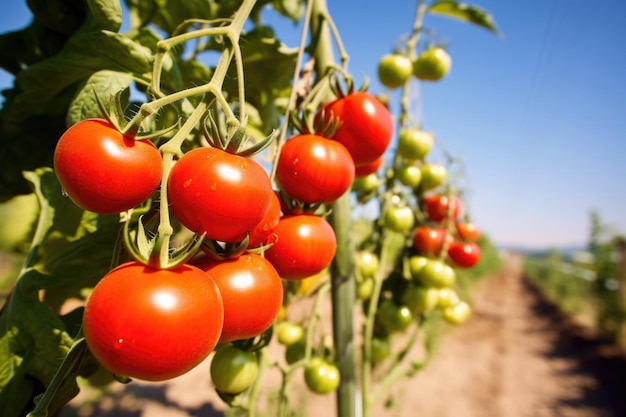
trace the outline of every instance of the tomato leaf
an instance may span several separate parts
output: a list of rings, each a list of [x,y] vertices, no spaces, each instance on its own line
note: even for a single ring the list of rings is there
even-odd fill
[[[491,15],[481,8],[477,6],[459,2],[452,0],[440,0],[435,2],[428,7],[427,12],[453,18],[480,26],[497,34],[500,34]]]

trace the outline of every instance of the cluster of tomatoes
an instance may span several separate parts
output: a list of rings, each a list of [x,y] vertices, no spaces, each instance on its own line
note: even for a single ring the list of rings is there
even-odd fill
[[[89,350],[105,368],[117,375],[153,381],[165,380],[187,373],[215,350],[210,374],[219,392],[237,395],[255,380],[258,365],[255,352],[240,348],[236,342],[253,339],[267,331],[275,320],[283,302],[283,280],[300,280],[325,270],[334,257],[337,245],[335,234],[320,208],[349,192],[357,169],[382,158],[394,132],[390,112],[371,94],[359,92],[346,95],[326,104],[317,116],[321,123],[335,125],[332,138],[313,133],[298,134],[284,142],[276,163],[276,190],[265,168],[249,157],[212,146],[197,147],[179,156],[169,171],[164,173],[163,156],[150,140],[127,137],[109,121],[102,119],[84,120],[69,128],[59,140],[54,157],[55,172],[66,194],[81,208],[100,214],[115,214],[129,210],[151,199],[158,201],[166,193],[169,211],[179,224],[210,242],[180,264],[160,268],[141,259],[133,259],[114,268],[99,281],[87,301],[83,321],[83,330]],[[314,375],[335,365],[315,357],[305,371],[305,379],[314,392],[331,392],[337,385],[320,387]],[[226,256],[214,252],[215,247],[239,248]]]
[[[439,46],[431,46],[421,52],[414,61],[405,55],[398,53],[393,53],[383,56],[379,62],[378,69],[378,76],[381,83],[386,87],[392,89],[398,88],[402,86],[413,76],[422,81],[438,81],[450,72],[451,64],[451,57],[445,49]]]

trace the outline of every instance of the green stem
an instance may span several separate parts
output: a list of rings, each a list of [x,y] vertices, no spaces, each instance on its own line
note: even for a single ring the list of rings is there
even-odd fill
[[[415,59],[416,55],[415,51],[419,41],[422,28],[422,24],[425,13],[427,9],[427,6],[423,0],[418,0],[418,4],[411,34],[406,44],[407,50],[407,57],[412,61]],[[410,104],[411,100],[410,87],[410,83],[408,82],[403,86],[400,102],[401,105],[399,119],[399,126],[401,128],[408,124],[410,116]]]

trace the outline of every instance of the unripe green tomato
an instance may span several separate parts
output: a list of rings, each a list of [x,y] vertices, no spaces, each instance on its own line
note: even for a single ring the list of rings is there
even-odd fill
[[[407,306],[395,304],[392,300],[383,300],[379,306],[377,314],[379,322],[388,333],[401,332],[405,330],[412,322],[414,318],[412,311]]]
[[[438,289],[438,300],[437,307],[444,309],[455,305],[461,301],[459,297],[454,289],[447,287],[445,287]]]
[[[380,181],[376,173],[372,173],[367,175],[355,177],[350,190],[357,192],[368,193],[373,192],[378,189],[380,185]]]
[[[435,288],[420,286],[422,285],[410,285],[405,291],[401,301],[415,313],[418,314],[425,313],[435,309],[438,305],[439,297],[439,290]]]
[[[412,278],[415,282],[419,282],[419,274],[425,265],[429,262],[429,258],[422,256],[411,256],[409,259],[409,270]]]
[[[397,155],[409,160],[422,160],[431,150],[434,143],[434,137],[432,133],[415,128],[401,130],[398,136]]]
[[[374,277],[367,277],[358,282],[357,281],[356,291],[356,295],[357,299],[362,300],[370,299],[374,291],[375,281]]]
[[[403,166],[396,169],[395,174],[396,178],[400,181],[400,183],[408,187],[415,188],[419,185],[421,181],[422,175],[420,167],[413,165],[409,165],[407,166]]]
[[[409,230],[413,227],[415,220],[413,210],[407,206],[402,207],[393,207],[386,210],[383,217],[383,223],[385,227],[396,232],[403,233]]]
[[[447,170],[445,166],[439,164],[429,163],[421,166],[421,178],[420,187],[423,191],[427,191],[436,188],[446,182],[447,176]]]
[[[417,79],[428,81],[437,81],[444,77],[449,71],[451,67],[451,57],[442,47],[433,47],[424,51],[418,56],[413,65],[413,73]]]
[[[334,365],[320,358],[312,358],[309,364],[305,366],[304,376],[307,387],[313,392],[319,394],[327,394],[331,392],[336,391],[340,383],[340,376],[339,369]]]
[[[378,76],[382,85],[388,88],[393,89],[403,86],[410,78],[413,72],[413,64],[409,58],[400,54],[388,54],[383,56],[379,62],[378,69]]]
[[[285,346],[290,346],[302,340],[304,335],[304,331],[303,327],[293,322],[284,321],[277,324],[275,328],[277,339],[279,343]]]
[[[444,320],[450,324],[457,325],[464,323],[469,317],[471,313],[471,307],[465,301],[461,301],[455,305],[451,307],[445,308],[442,313]]]
[[[390,356],[391,352],[391,343],[387,337],[373,337],[371,343],[371,363],[375,365],[382,363],[386,359]]]
[[[417,278],[424,286],[440,288],[447,287],[452,287],[455,283],[456,277],[454,269],[442,261],[432,259],[428,261],[418,274]]]
[[[357,253],[355,261],[356,261],[356,266],[361,277],[373,277],[378,270],[379,266],[379,262],[378,258],[376,254],[368,251],[361,251]]]
[[[226,346],[217,350],[211,362],[210,371],[211,378],[217,390],[224,393],[231,394],[238,394],[244,391],[250,387],[256,379],[258,375],[258,365],[255,353],[244,351],[231,345]]]

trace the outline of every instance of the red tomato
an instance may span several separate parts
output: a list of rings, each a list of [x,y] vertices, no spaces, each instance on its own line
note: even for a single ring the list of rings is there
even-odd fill
[[[186,228],[199,234],[206,233],[207,239],[233,243],[242,241],[261,221],[267,212],[274,192],[267,172],[257,163],[249,158],[239,156],[214,148],[196,148],[181,157],[173,167],[168,182],[168,196],[172,212]]]
[[[433,195],[425,197],[424,204],[429,218],[436,222],[440,222],[447,218],[450,212],[452,219],[458,218],[461,208],[461,204],[457,197],[453,196],[449,197],[445,195]]]
[[[224,305],[224,323],[219,343],[223,343],[255,337],[269,328],[277,316],[283,300],[282,280],[270,262],[257,254],[247,253],[237,258],[223,261],[214,261],[206,257],[197,258],[192,263],[210,275],[219,288]]]
[[[117,375],[152,381],[161,381],[184,374],[204,360],[217,344],[221,333],[224,319],[224,308],[218,287],[206,273],[191,265],[183,265],[164,270],[151,269],[137,262],[129,262],[118,267],[107,274],[95,287],[85,306],[83,328],[87,344],[96,359],[107,369]]]
[[[480,231],[474,223],[468,222],[460,222],[455,225],[458,234],[461,240],[468,241],[472,241],[474,242],[478,240],[480,236]]]
[[[326,104],[322,108],[325,120],[329,121],[331,117],[338,119],[341,124],[333,137],[347,148],[357,166],[367,164],[379,158],[386,150],[391,140],[393,133],[393,118],[388,109],[372,94],[365,92],[356,92]],[[317,117],[321,117],[321,111]]]
[[[322,271],[329,265],[335,254],[337,246],[335,234],[331,226],[324,218],[313,215],[294,215],[283,217],[274,231],[277,236],[277,242],[265,252],[265,256],[272,264],[283,278],[296,280],[306,278]]]
[[[149,140],[135,140],[124,137],[116,128],[103,119],[87,119],[72,125],[59,139],[54,155],[54,168],[59,181],[64,190],[72,201],[83,209],[102,214],[112,214],[131,209],[149,198],[159,186],[162,174],[162,159],[159,151]]]
[[[382,165],[384,161],[384,155],[382,155],[370,163],[362,165],[355,166],[355,177],[361,177],[369,175],[369,174],[377,172]]]
[[[282,149],[277,163],[276,178],[282,189],[291,197],[305,203],[331,202],[337,199],[349,189],[354,178],[355,166],[349,152],[341,143],[314,134],[300,134],[286,141]]]
[[[413,236],[413,244],[415,249],[419,254],[426,255],[436,256],[441,252],[446,234],[445,229],[441,228],[433,228],[425,226],[420,226],[415,229]]]
[[[277,225],[280,219],[282,209],[280,199],[276,193],[273,193],[270,203],[269,209],[264,217],[254,229],[250,231],[248,246],[250,248],[255,248],[265,243]]]
[[[481,253],[480,248],[475,242],[452,242],[448,248],[448,255],[455,265],[462,268],[470,268],[476,265],[480,259]]]

